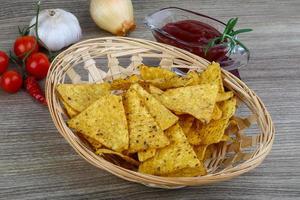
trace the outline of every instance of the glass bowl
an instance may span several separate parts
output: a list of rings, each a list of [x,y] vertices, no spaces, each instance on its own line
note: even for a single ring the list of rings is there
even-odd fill
[[[226,25],[226,24],[218,20],[208,16],[198,13],[184,9],[175,7],[167,7],[169,8],[164,8],[151,14],[146,17],[145,22],[152,32],[153,35],[157,41],[175,46],[186,50],[207,59],[207,60],[219,62],[222,67],[223,68],[231,72],[239,77],[238,68],[242,67],[247,65],[250,56],[250,52],[239,45],[235,45],[231,53],[229,51],[229,43],[223,43],[215,46],[209,49],[206,54],[205,51],[206,45],[200,45],[192,41],[184,41],[180,39],[174,37],[166,32],[162,29],[166,24],[180,21],[185,20],[196,20],[207,24],[211,26],[217,30],[222,33]]]

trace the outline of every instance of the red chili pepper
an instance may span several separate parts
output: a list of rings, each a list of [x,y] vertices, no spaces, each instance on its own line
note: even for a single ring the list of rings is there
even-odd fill
[[[25,88],[28,93],[35,99],[41,103],[45,105],[47,105],[47,102],[45,97],[37,81],[34,77],[30,76],[28,76],[25,80]]]

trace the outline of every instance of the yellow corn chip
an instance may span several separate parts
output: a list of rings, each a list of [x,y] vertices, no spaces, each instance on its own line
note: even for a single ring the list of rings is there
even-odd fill
[[[190,85],[193,81],[193,78],[192,80],[194,74],[191,74],[186,77],[181,77],[167,69],[165,69],[158,67],[148,67],[144,65],[143,65],[141,66],[140,67],[140,71],[142,79],[151,84],[161,89],[165,89],[181,87]]]
[[[160,96],[164,93],[164,91],[152,85],[149,85],[148,89],[149,93],[159,101],[161,102]]]
[[[199,165],[200,166],[194,167],[188,167],[177,171],[166,175],[166,176],[171,177],[191,177],[202,176],[207,174],[206,169],[203,163],[201,161]]]
[[[173,111],[174,114],[178,116],[179,115],[184,115],[185,113]]]
[[[143,162],[148,159],[154,157],[155,153],[156,153],[156,149],[146,149],[148,150],[139,151],[138,154],[138,158],[140,162]]]
[[[221,139],[220,142],[227,142],[232,141],[232,138],[229,136],[225,134],[224,134]]]
[[[176,76],[171,78],[165,79],[160,79],[146,80],[146,82],[155,86],[159,88],[159,89],[163,89],[163,90],[167,89],[174,88],[182,87],[192,85],[190,84],[194,81],[193,80],[185,77]]]
[[[187,73],[186,78],[191,80],[190,84],[188,85],[197,85],[201,82],[200,81],[199,73],[195,71],[191,71]]]
[[[208,146],[209,145],[196,145],[198,146],[194,146],[193,148],[197,156],[200,161],[203,161],[205,157],[205,153]]]
[[[124,160],[136,166],[140,165],[139,164],[139,162],[132,158],[128,156],[122,154],[118,152],[112,151],[114,150],[106,149],[98,149],[96,152],[97,155],[107,154],[111,154],[116,155],[120,157]]]
[[[223,82],[221,74],[221,69],[219,63],[211,62],[213,63],[209,65],[206,70],[199,75],[199,84],[213,83],[217,83],[218,84],[219,92],[220,93],[224,92]]]
[[[233,97],[234,95],[235,94],[231,91],[227,91],[229,92],[222,92],[218,94],[216,102],[217,101],[218,102],[225,101]]]
[[[187,134],[190,130],[192,126],[195,119],[193,116],[187,115],[184,115],[180,116],[180,117],[178,122],[184,133]]]
[[[129,151],[132,153],[140,151],[151,148],[160,148],[164,147],[169,144],[169,141],[158,124],[148,111],[144,105],[141,99],[135,90],[130,89],[126,92],[125,99],[126,97],[125,106],[129,127]]]
[[[113,80],[111,84],[111,89],[114,90],[125,90],[129,89],[130,86],[134,83],[140,82],[138,81],[140,80],[139,77],[136,75],[132,75],[130,76],[125,79],[121,78]]]
[[[222,111],[217,104],[216,104],[213,111],[212,115],[212,119],[215,120],[217,120],[221,118],[222,116]]]
[[[164,106],[154,97],[145,90],[138,84],[134,84],[133,86],[132,84],[132,89],[133,89],[137,92],[139,96],[143,101],[144,105],[146,106],[148,110],[151,115],[155,120],[161,128],[163,130],[165,130],[173,125],[178,121],[178,117],[175,115]]]
[[[147,80],[162,79],[169,79],[177,76],[177,75],[169,70],[158,67],[149,67],[145,65],[140,65],[142,66],[139,66],[141,76],[143,80]]]
[[[220,142],[224,133],[228,123],[228,119],[219,119],[221,120],[212,121],[208,124],[203,126],[199,131],[198,134],[202,144],[211,144]]]
[[[149,85],[149,92],[153,95],[161,95],[165,92],[164,91],[152,85]]]
[[[231,99],[220,103],[220,110],[221,108],[223,114],[221,119],[212,121],[208,124],[203,125],[199,131],[198,130],[198,135],[200,139],[202,144],[211,144],[220,142],[223,136],[228,125],[229,119],[234,115],[236,108],[236,102],[235,97]]]
[[[236,98],[232,98],[226,101],[222,101],[224,102],[219,103],[219,107],[222,111],[222,118],[224,119],[228,119],[228,120],[233,116],[236,111],[236,102],[237,104]]]
[[[187,132],[185,132],[188,142],[192,145],[199,145],[201,143],[201,139],[199,135],[199,132],[201,128],[203,125],[203,123],[199,122],[201,121],[195,119],[194,122],[191,127],[189,131]]]
[[[62,99],[61,100],[62,104],[63,104],[66,111],[69,117],[72,118],[76,116],[76,115],[80,113],[78,112],[71,107]]]
[[[90,145],[94,150],[100,149],[102,146],[103,145],[96,140],[84,134],[80,134],[80,136],[84,138]]]
[[[85,109],[95,101],[101,96],[105,95],[110,93],[110,84],[106,83],[102,83],[100,84],[61,84],[56,87],[57,91],[59,95],[63,100],[65,102],[74,110],[78,112],[82,112]]]
[[[199,166],[201,162],[197,158],[196,154],[193,150],[192,146],[189,145],[185,136],[182,130],[178,124],[175,125],[166,130],[165,133],[169,138],[172,143],[168,146],[158,150],[153,158],[151,158],[140,164],[139,168],[139,172],[151,174],[156,175],[163,175],[170,174],[184,168],[191,168]]]
[[[86,135],[94,139],[108,148],[112,149],[119,152],[128,149],[128,133],[127,122],[122,102],[122,97],[114,95],[106,95],[104,96],[100,96],[99,99],[86,109],[75,117],[69,120],[68,123],[69,127],[75,129],[76,131]]]
[[[201,85],[191,86],[173,89],[168,90],[158,97],[162,104],[171,110],[175,112],[190,114],[191,115],[203,122],[210,122],[214,108],[217,95],[218,89],[216,84],[203,84]]]

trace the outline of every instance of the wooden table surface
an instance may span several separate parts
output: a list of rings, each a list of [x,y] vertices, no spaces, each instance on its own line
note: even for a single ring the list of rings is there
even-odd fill
[[[167,190],[150,188],[122,180],[89,164],[76,154],[74,150],[69,146],[59,134],[52,122],[47,108],[36,103],[24,92],[12,95],[0,91],[0,199],[133,199],[260,199],[300,199],[300,82],[300,0],[187,0],[183,1],[169,0],[133,0],[137,25],[137,30],[129,36],[138,38],[153,39],[150,32],[143,23],[145,15],[163,7],[176,6],[194,10],[217,18],[225,21],[230,18],[236,16],[240,17],[240,27],[251,27],[255,31],[242,37],[244,43],[248,45],[252,53],[249,65],[241,70],[242,78],[264,101],[272,116],[276,126],[276,136],[272,151],[260,167],[233,180],[212,185],[197,187],[191,187],[178,190]],[[8,51],[18,34],[17,25],[27,25],[34,13],[32,6],[34,0],[1,0],[0,19],[0,49]],[[98,29],[90,18],[88,10],[88,0],[48,0],[42,2],[43,8],[61,8],[71,11],[78,17],[83,29],[84,38],[91,38],[111,35]]]

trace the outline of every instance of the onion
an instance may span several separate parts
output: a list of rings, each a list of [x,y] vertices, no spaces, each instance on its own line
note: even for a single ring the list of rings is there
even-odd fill
[[[125,36],[129,31],[133,30],[136,26],[134,20],[133,12],[133,8],[131,0],[91,0],[90,7],[90,12],[91,16],[94,21],[100,28],[110,32],[113,34],[120,36]]]

